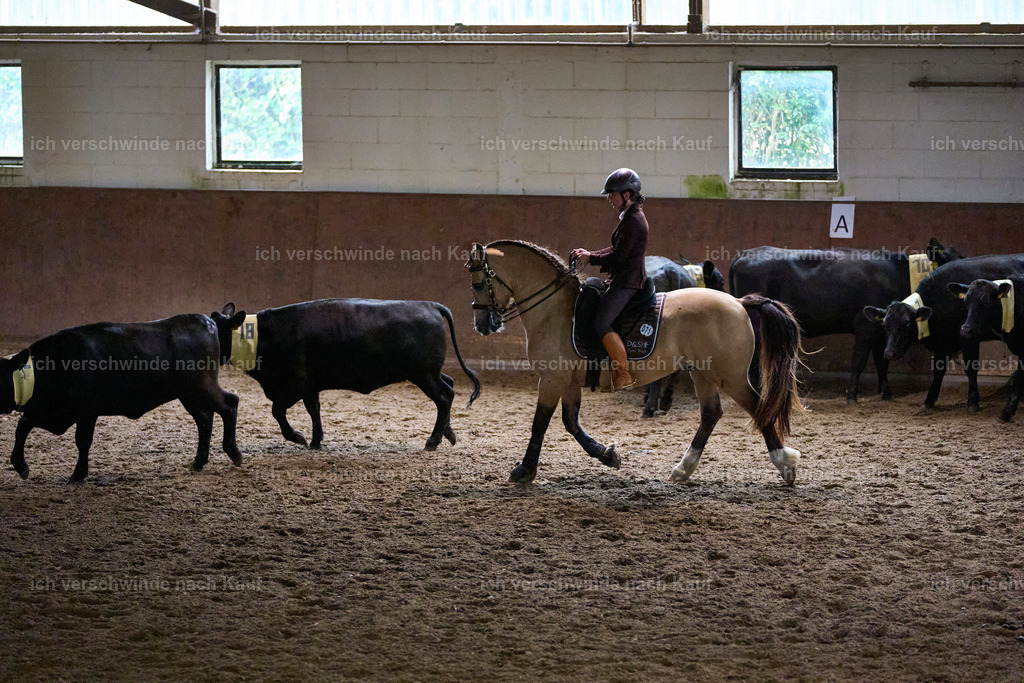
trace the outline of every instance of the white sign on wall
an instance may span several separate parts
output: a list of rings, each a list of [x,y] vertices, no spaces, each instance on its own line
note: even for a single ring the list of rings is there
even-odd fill
[[[855,197],[834,197],[831,209],[831,213],[829,225],[829,234],[830,238],[852,238],[854,227]]]

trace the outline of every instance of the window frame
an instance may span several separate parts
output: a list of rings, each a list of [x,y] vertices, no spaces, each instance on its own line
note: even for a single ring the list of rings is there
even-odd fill
[[[839,177],[838,95],[838,67],[834,65],[739,65],[735,67],[733,78],[734,104],[733,108],[735,152],[733,158],[735,164],[733,178],[740,180],[802,181],[809,180],[836,181]],[[832,113],[832,134],[833,164],[831,168],[823,169],[819,168],[809,169],[778,167],[746,167],[743,162],[743,127],[741,74],[746,71],[829,71],[832,75],[832,91],[831,95]]]
[[[9,68],[14,68],[18,70],[21,87],[20,109],[19,114],[21,118],[22,142],[22,152],[21,156],[0,156],[0,167],[24,167],[25,163],[25,151],[24,128],[25,119],[24,112],[24,74],[21,61],[0,61],[0,69]]]
[[[260,68],[298,68],[300,76],[300,105],[302,96],[301,75],[302,64],[298,61],[210,61],[212,107],[210,113],[212,117],[210,129],[212,137],[210,148],[210,170],[245,171],[283,171],[302,172],[304,165],[305,157],[303,148],[303,158],[298,161],[272,160],[261,161],[243,160],[223,160],[222,152],[221,82],[220,77],[221,69],[228,68]],[[300,145],[304,148],[304,135],[300,132]],[[300,117],[300,128],[303,121]]]

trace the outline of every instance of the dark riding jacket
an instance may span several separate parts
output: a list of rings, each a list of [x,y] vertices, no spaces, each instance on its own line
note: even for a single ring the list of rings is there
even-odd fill
[[[642,287],[647,276],[644,263],[649,230],[648,223],[640,205],[632,204],[624,213],[612,236],[612,246],[592,253],[588,262],[601,267],[601,272],[608,272],[611,286],[625,288],[637,289]]]

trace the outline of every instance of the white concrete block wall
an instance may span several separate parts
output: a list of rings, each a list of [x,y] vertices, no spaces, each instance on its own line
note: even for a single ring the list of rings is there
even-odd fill
[[[910,88],[912,79],[1010,80],[1019,78],[1024,49],[771,46],[640,47],[428,45],[168,44],[0,43],[0,60],[21,60],[23,69],[26,153],[25,167],[0,169],[0,184],[141,187],[593,195],[608,171],[626,164],[640,171],[651,196],[686,197],[688,176],[720,176],[733,196],[826,198],[841,192],[866,200],[1020,202],[1024,193],[1024,104],[1021,90],[990,88]],[[839,183],[790,183],[732,180],[729,176],[732,150],[730,76],[736,63],[762,66],[800,64],[838,66]],[[301,60],[303,85],[304,168],[302,172],[219,171],[207,168],[207,61],[228,60]]]

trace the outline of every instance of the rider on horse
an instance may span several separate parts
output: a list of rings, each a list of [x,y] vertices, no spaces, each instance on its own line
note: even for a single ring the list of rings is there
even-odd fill
[[[645,197],[640,193],[641,183],[639,176],[630,168],[621,168],[610,174],[606,180],[602,193],[620,213],[620,221],[611,237],[611,246],[593,253],[581,248],[573,250],[572,255],[580,266],[591,264],[601,266],[601,272],[608,272],[607,287],[602,294],[593,326],[609,355],[613,371],[613,388],[618,390],[629,388],[634,383],[628,371],[626,350],[622,338],[612,329],[612,323],[637,291],[642,289],[647,278],[644,263],[649,227],[642,208]]]

